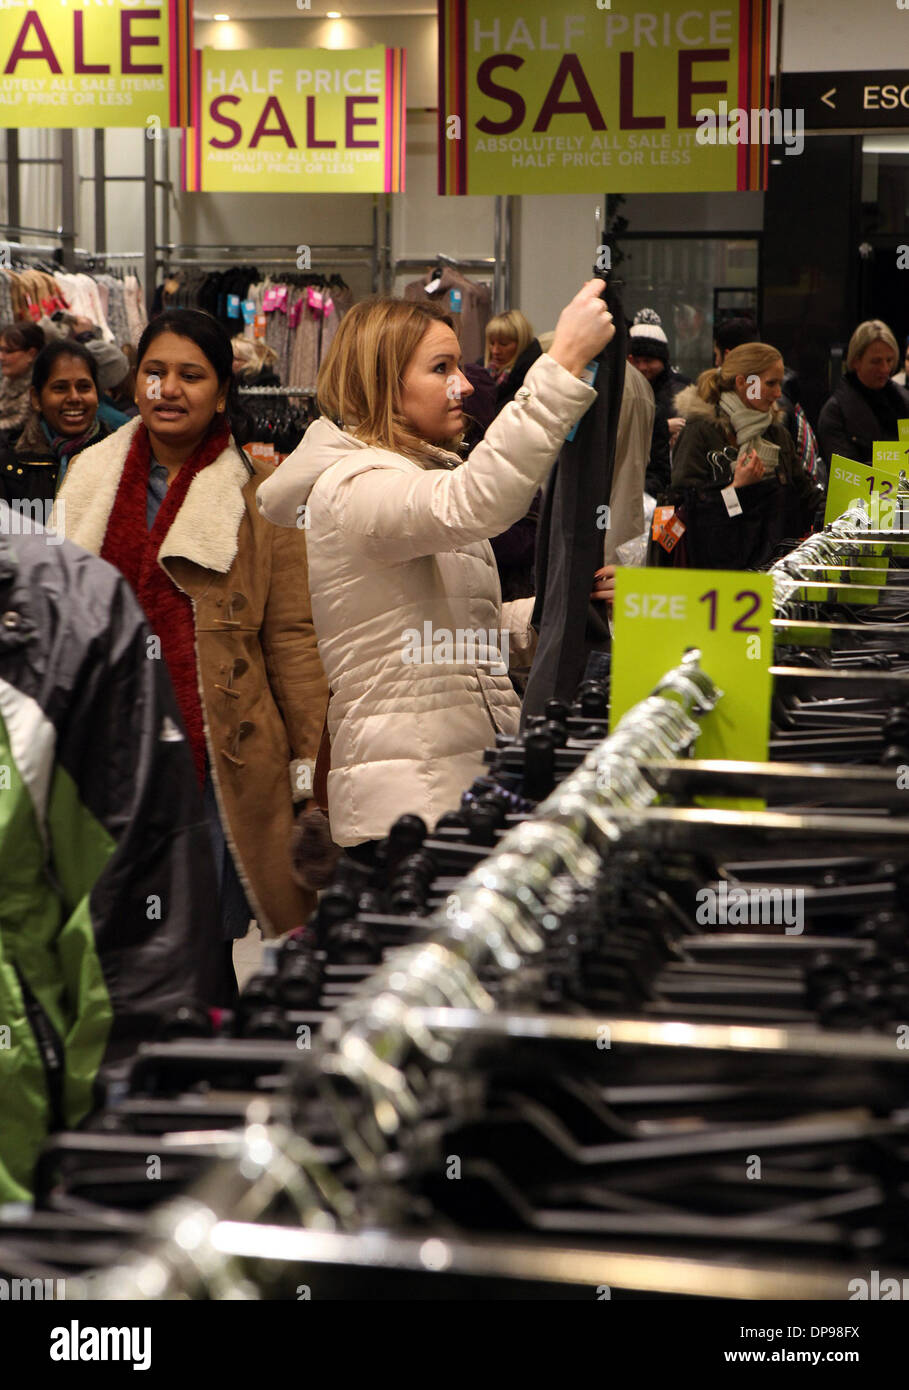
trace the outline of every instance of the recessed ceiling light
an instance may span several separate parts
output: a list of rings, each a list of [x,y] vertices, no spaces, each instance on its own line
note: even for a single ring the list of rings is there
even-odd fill
[[[230,19],[230,15],[221,13],[217,13],[212,16],[214,21],[223,22],[228,22]]]
[[[327,11],[327,17],[331,19],[339,19],[342,17],[341,12],[335,11]]]

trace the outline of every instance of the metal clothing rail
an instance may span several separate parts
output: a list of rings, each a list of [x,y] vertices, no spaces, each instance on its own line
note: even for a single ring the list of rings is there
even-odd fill
[[[238,264],[238,257],[219,259],[211,257],[194,258],[186,257],[163,257],[158,259],[158,264],[163,267],[190,267],[194,266],[205,269],[227,267]],[[253,263],[258,267],[264,266],[283,267],[306,273],[297,266],[296,259],[292,257],[268,258],[257,256]],[[337,257],[311,258],[310,266],[338,265]],[[371,267],[372,263],[367,257],[349,258],[344,264],[364,264]]]
[[[216,269],[237,260],[262,266],[281,267],[299,269],[296,256],[286,254],[288,243],[272,244],[206,244],[165,242],[156,245],[157,263],[161,268],[197,266],[208,269]],[[372,291],[377,292],[380,287],[380,258],[376,238],[372,244],[308,244],[309,266],[350,265],[364,265],[369,267]],[[263,256],[262,252],[285,251],[282,257]]]
[[[0,246],[20,254],[25,254],[60,257],[62,249],[59,244],[55,245],[27,244],[16,241],[10,241],[0,237]]]
[[[423,257],[409,256],[393,260],[389,266],[391,285],[400,271],[419,271],[438,262],[459,270],[492,273],[493,280],[492,299],[492,313],[499,313],[511,306],[512,282],[513,218],[514,198],[510,196],[495,196],[494,203],[493,255],[486,257],[453,257],[444,253]],[[386,211],[385,242],[391,241],[390,211]]]
[[[239,394],[244,397],[250,396],[265,397],[289,396],[314,397],[316,393],[312,389],[308,388],[289,386],[266,386],[262,387],[239,387]]]

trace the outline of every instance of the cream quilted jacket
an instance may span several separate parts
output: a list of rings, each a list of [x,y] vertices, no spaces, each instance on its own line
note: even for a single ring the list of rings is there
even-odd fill
[[[434,450],[423,467],[403,456],[365,444],[324,418],[315,421],[296,450],[257,491],[262,515],[281,526],[305,525],[313,617],[320,655],[332,692],[328,715],[331,750],[328,797],[333,838],[344,847],[383,836],[397,816],[405,811],[420,814],[431,829],[442,812],[458,807],[461,793],[483,769],[482,755],[497,731],[515,732],[521,708],[500,655],[506,643],[471,651],[464,641],[441,661],[424,645],[422,661],[413,661],[413,635],[507,632],[507,647],[513,666],[526,658],[535,638],[530,628],[531,598],[504,605],[490,540],[524,515],[536,490],[543,484],[569,430],[590,405],[596,393],[545,354],[531,368],[515,399],[501,412],[466,462]]]

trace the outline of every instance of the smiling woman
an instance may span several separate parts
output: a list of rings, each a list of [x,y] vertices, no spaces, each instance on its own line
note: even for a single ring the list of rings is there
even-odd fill
[[[266,936],[275,936],[304,922],[314,902],[292,880],[290,849],[295,799],[308,800],[327,695],[311,622],[304,531],[277,532],[259,517],[253,494],[271,469],[241,452],[231,430],[239,422],[231,340],[217,321],[203,312],[182,309],[164,312],[147,327],[138,345],[136,399],[141,417],[80,458],[63,488],[67,537],[112,563],[130,581],[149,619],[172,680],[205,799],[219,882],[224,940],[244,936],[253,915]],[[291,761],[297,763],[296,782],[291,783]],[[236,988],[228,974],[226,996]]]
[[[99,400],[96,363],[92,355],[80,344],[68,340],[54,343],[42,349],[34,359],[29,395],[31,410],[15,448],[0,453],[0,495],[13,507],[20,510],[25,507],[35,514],[34,504],[40,504],[39,512],[46,519],[71,460],[84,449],[106,437],[108,430],[97,415]]]

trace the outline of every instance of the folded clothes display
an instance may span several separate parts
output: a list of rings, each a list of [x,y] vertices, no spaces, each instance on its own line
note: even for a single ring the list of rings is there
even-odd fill
[[[310,923],[273,947],[231,1015],[184,1007],[140,1053],[128,1082],[80,1132],[53,1136],[36,1173],[37,1211],[3,1224],[0,1273],[64,1277],[86,1298],[295,1298],[302,1283],[317,1297],[588,1297],[592,1285],[622,1296],[846,1299],[857,1270],[909,1273],[907,1088],[909,997],[909,808],[899,771],[909,765],[909,609],[900,596],[909,577],[909,542],[842,523],[775,566],[777,659],[770,761],[704,763],[695,757],[700,720],[723,701],[693,651],[608,733],[608,689],[593,680],[487,751],[488,771],[434,827],[403,813],[367,867],[346,857]],[[190,1217],[200,1239],[191,1250],[173,1231]],[[152,1184],[146,1171],[152,1146],[161,1166]],[[872,549],[887,570],[861,565]],[[809,577],[824,567],[823,594]]]

